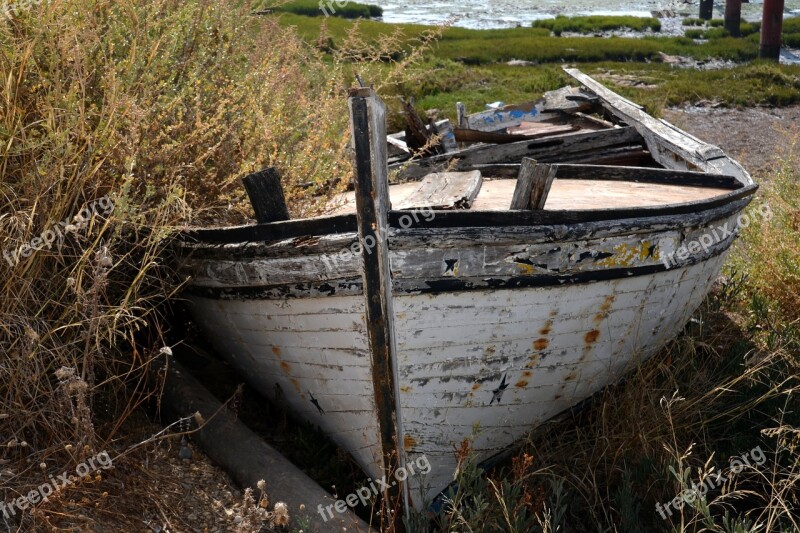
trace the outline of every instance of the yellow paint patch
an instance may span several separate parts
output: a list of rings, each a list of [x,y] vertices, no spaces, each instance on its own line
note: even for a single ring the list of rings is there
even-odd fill
[[[535,271],[533,265],[528,264],[524,263],[516,263],[520,270],[521,275],[522,274],[533,274]]]
[[[614,247],[614,255],[597,261],[594,263],[599,266],[612,267],[627,267],[634,266],[636,263],[644,261],[652,252],[655,245],[650,241],[646,240],[633,245],[626,243],[622,243]]]

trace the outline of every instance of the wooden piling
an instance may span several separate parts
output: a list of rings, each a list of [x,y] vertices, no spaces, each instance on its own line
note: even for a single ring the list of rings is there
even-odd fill
[[[391,278],[388,251],[388,214],[390,209],[386,133],[386,106],[371,88],[351,89],[349,101],[351,134],[355,155],[355,192],[358,232],[361,248],[363,289],[366,300],[366,322],[371,359],[372,377],[386,479],[391,479],[404,460],[399,453],[400,418],[396,408],[396,356]],[[402,482],[383,490],[383,511],[388,523],[382,524],[395,532],[401,525],[401,513],[396,512],[398,506],[404,504],[407,513],[407,498],[400,498],[404,491]]]
[[[760,42],[759,57],[763,59],[779,60],[781,44],[782,23],[784,8],[784,0],[764,0],[763,9]]]
[[[711,20],[713,15],[713,0],[700,0],[699,7],[699,18],[705,20]]]
[[[724,26],[731,36],[738,37],[742,34],[740,32],[741,18],[741,8],[742,0],[726,0],[724,20]]]

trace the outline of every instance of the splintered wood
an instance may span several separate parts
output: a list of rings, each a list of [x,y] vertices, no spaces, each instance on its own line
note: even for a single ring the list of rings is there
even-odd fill
[[[406,210],[427,207],[435,209],[469,209],[480,191],[482,180],[480,170],[468,172],[432,173],[423,179],[416,190],[402,200],[393,205],[393,209]]]

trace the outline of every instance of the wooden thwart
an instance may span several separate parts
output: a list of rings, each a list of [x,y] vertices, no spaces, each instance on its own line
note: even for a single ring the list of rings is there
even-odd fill
[[[529,209],[540,210],[544,208],[550,188],[555,177],[557,169],[557,165],[539,164],[534,160],[529,158],[523,158],[510,208],[512,210],[524,210]]]
[[[423,178],[418,188],[397,205],[393,205],[393,209],[400,210],[416,209],[426,207],[437,209],[469,209],[473,201],[480,191],[482,181],[481,172],[476,170],[469,172],[454,172],[432,173]]]

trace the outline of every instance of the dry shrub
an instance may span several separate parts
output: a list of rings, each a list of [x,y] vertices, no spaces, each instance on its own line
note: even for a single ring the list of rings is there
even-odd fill
[[[797,170],[800,156],[798,152],[800,135],[796,130],[785,132],[784,154],[777,169],[762,186],[763,203],[771,215],[768,220],[757,214],[751,217],[754,223],[752,228],[743,234],[744,250],[739,259],[740,268],[747,268],[751,279],[758,291],[776,305],[789,319],[800,325],[800,231],[800,175]]]
[[[191,224],[243,223],[252,215],[238,177],[269,165],[280,169],[293,217],[320,213],[325,198],[316,192],[334,192],[348,185],[350,173],[345,92],[354,66],[323,60],[322,53],[270,18],[250,16],[247,4],[238,1],[116,0],[58,0],[24,3],[9,18],[0,20],[0,176],[0,270],[3,276],[0,315],[0,461],[0,501],[9,501],[103,449],[112,450],[123,421],[159,387],[148,379],[147,367],[165,354],[163,307],[182,285],[164,251],[175,232]],[[54,499],[25,514],[25,528],[69,519],[69,513],[50,513]],[[406,67],[405,63],[370,67],[388,54],[379,46],[361,59],[365,70],[375,75]],[[51,242],[35,241],[39,235],[57,235]]]

